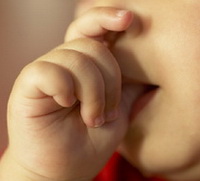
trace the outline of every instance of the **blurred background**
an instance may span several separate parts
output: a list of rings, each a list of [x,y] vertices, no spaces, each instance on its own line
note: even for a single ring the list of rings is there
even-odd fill
[[[8,98],[14,81],[22,68],[25,65],[56,46],[62,43],[66,29],[73,17],[73,13],[76,0],[4,0],[6,1],[0,0],[0,150],[2,150],[6,147],[7,143],[6,114],[6,110]]]

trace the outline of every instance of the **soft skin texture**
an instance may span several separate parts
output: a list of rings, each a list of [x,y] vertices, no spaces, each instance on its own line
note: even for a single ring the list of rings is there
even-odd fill
[[[141,0],[86,0],[80,4],[77,13],[77,18],[68,29],[64,44],[41,57],[23,69],[16,82],[9,101],[8,121],[10,144],[0,166],[0,177],[2,181],[12,181],[17,179],[21,181],[33,180],[35,181],[90,180],[97,174],[120,143],[119,151],[136,167],[148,175],[161,175],[174,181],[200,181],[200,160],[199,156],[200,148],[200,126],[199,122],[200,82],[199,70],[200,24],[200,3],[193,0],[155,0],[151,1]],[[157,85],[157,91],[149,103],[136,115],[130,118],[132,104],[141,92],[144,85]],[[109,38],[113,31],[118,40],[111,43]],[[121,13],[116,8],[131,10]],[[115,32],[126,31],[119,37]],[[9,165],[16,171],[10,174]],[[95,125],[102,127],[94,129]],[[97,123],[96,119],[102,121]],[[18,173],[17,178],[14,173]],[[80,101],[73,104],[76,100]]]
[[[199,51],[200,47],[200,25],[199,21],[200,17],[200,5],[199,1],[191,0],[155,0],[151,1],[141,0],[128,0],[124,1],[116,0],[94,0],[91,6],[107,6],[122,7],[133,11],[135,19],[130,27],[115,45],[112,51],[119,64],[123,74],[128,80],[134,84],[134,81],[156,85],[159,87],[153,99],[145,107],[133,120],[125,139],[121,145],[120,150],[123,155],[135,166],[146,174],[158,174],[163,175],[172,180],[189,181],[200,180],[200,158],[199,154],[200,150],[200,110],[199,106],[200,98],[200,73],[199,69],[200,65],[200,55]],[[85,11],[80,7],[80,12]]]
[[[128,126],[130,109],[133,102],[143,90],[140,86],[134,85],[122,85],[120,68],[115,58],[107,47],[108,43],[104,38],[110,30],[118,32],[126,30],[130,25],[134,17],[131,12],[113,8],[96,8],[89,11],[71,24],[67,32],[64,44],[54,49],[31,63],[24,68],[16,80],[8,104],[8,117],[9,145],[0,163],[0,181],[88,181],[93,179],[106,163],[118,146],[124,137]],[[92,25],[94,32],[87,28]],[[82,22],[87,22],[87,26]],[[76,30],[79,25],[79,31]]]

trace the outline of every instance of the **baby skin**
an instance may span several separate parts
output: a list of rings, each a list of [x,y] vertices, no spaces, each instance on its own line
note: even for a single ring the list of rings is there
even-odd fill
[[[200,35],[198,35],[196,22],[199,17],[195,13],[197,3],[190,3],[184,0],[156,2],[136,1],[132,6],[131,1],[126,0],[126,5],[122,7],[121,1],[105,0],[98,0],[91,4],[91,9],[79,16],[68,28],[65,39],[65,43],[39,58],[25,67],[21,72],[14,85],[8,105],[8,117],[9,145],[1,161],[0,168],[0,180],[5,181],[91,181],[99,172],[116,149],[134,166],[147,176],[154,175],[160,175],[174,181],[198,181],[200,177],[199,171],[200,167],[199,153],[200,149],[199,116],[199,72],[198,51]],[[188,11],[193,12],[192,18],[188,18]],[[138,97],[143,97],[142,101],[138,101]],[[150,87],[154,90],[146,90]],[[144,99],[148,96],[148,101]]]
[[[121,91],[122,85],[120,68],[116,60],[107,47],[104,42],[104,35],[109,31],[125,31],[131,23],[133,18],[132,12],[126,11],[121,11],[115,8],[97,8],[90,11],[72,23],[68,30],[64,44],[56,48],[25,67],[21,72],[15,83],[8,105],[8,122],[10,142],[1,164],[1,180],[27,180],[42,181],[47,180],[64,181],[74,181],[91,180],[101,169],[115,150],[123,138],[127,130],[128,122],[128,114],[130,110],[131,101],[129,96]],[[136,87],[131,99],[134,100],[141,89]],[[12,168],[16,175],[9,173]],[[122,94],[125,94],[122,100]],[[93,27],[92,31],[89,27]]]

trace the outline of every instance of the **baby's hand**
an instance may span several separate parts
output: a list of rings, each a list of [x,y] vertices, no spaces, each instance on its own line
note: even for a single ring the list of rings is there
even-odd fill
[[[96,8],[89,11],[81,17],[74,21],[68,29],[66,37],[66,43],[56,48],[25,67],[17,79],[10,97],[8,108],[8,124],[10,139],[9,147],[7,152],[17,164],[24,168],[39,180],[72,180],[74,181],[89,180],[93,178],[103,166],[119,144],[126,132],[128,123],[127,114],[119,112],[121,97],[121,72],[116,60],[105,45],[104,37],[108,31],[123,31],[127,29],[132,20],[132,14],[127,11],[120,11],[114,8]]]

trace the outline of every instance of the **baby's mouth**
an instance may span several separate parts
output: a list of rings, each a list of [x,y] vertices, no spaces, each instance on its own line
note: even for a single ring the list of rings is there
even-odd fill
[[[130,116],[131,120],[134,120],[145,107],[149,104],[156,94],[158,92],[159,86],[151,85],[143,85],[143,90],[138,96],[135,100],[132,105],[131,115]]]
[[[124,106],[128,115],[130,121],[134,121],[139,114],[140,113],[144,110],[147,105],[150,104],[151,101],[154,97],[159,89],[159,87],[157,86],[147,84],[135,83],[131,82],[126,82],[122,84],[122,97],[124,101],[123,102],[125,103]]]

